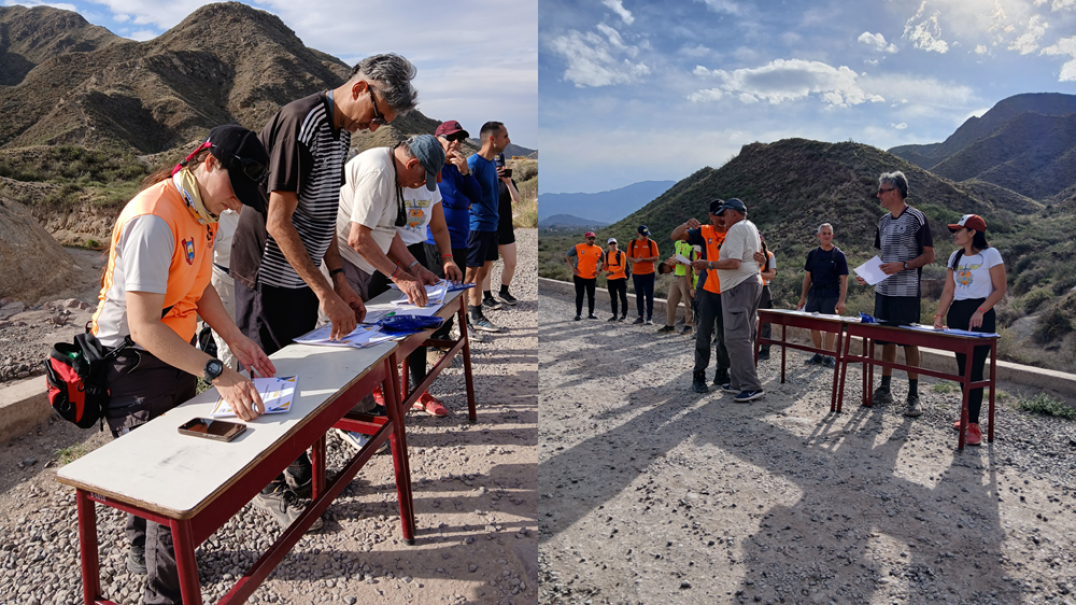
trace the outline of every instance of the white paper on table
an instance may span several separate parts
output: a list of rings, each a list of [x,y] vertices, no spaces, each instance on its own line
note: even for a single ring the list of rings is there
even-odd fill
[[[263,401],[265,414],[283,413],[289,411],[297,389],[297,376],[286,377],[254,378],[253,383]],[[210,415],[215,418],[236,416],[235,412],[223,398],[219,397],[216,405]]]
[[[427,295],[427,306],[435,305],[439,307],[443,305],[444,299],[447,293],[447,285],[442,281],[435,285],[426,285],[425,288]],[[391,302],[398,307],[409,304],[407,295],[403,295]]]
[[[331,323],[314,330],[307,334],[295,339],[295,343],[319,346],[360,348],[388,340],[394,340],[397,336],[383,334],[378,326],[360,325],[348,335],[337,340],[331,340]],[[386,316],[387,312],[380,312],[381,316]]]
[[[876,285],[890,276],[884,273],[881,269],[882,262],[879,256],[875,256],[864,264],[854,269],[855,273],[870,285]]]
[[[691,261],[687,258],[683,256],[680,254],[675,254],[674,257],[679,263],[686,265],[690,265]]]

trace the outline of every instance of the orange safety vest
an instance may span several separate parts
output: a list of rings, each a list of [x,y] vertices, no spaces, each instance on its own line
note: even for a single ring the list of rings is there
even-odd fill
[[[113,230],[108,262],[98,308],[93,317],[91,330],[96,336],[101,328],[98,322],[107,303],[106,294],[112,286],[117,254],[117,246],[125,225],[135,217],[151,214],[164,219],[169,226],[174,239],[174,250],[169,268],[163,309],[169,309],[161,321],[186,341],[192,341],[197,328],[197,307],[202,294],[209,284],[212,276],[212,251],[218,224],[202,225],[188,207],[170,178],[141,192],[127,204],[121,213]]]
[[[648,238],[648,253],[642,254],[636,252],[637,239],[632,239],[629,245],[628,251],[630,256],[635,257],[648,256],[646,257],[655,256],[659,254],[656,242]],[[655,269],[653,260],[645,262],[635,262],[633,268],[634,275],[644,275],[654,273]]]
[[[626,255],[622,250],[617,250],[612,261],[609,260],[609,253],[607,250],[603,256],[603,262],[604,268],[610,270],[606,280],[626,279]]]
[[[701,228],[701,234],[705,241],[706,247],[707,261],[716,263],[720,258],[720,248],[726,236],[726,233],[716,231],[713,225],[703,225]],[[721,293],[717,270],[715,269],[711,270],[707,269],[708,275],[703,289],[717,295]]]
[[[769,264],[769,259],[773,259],[773,254],[771,251],[767,251],[767,263],[760,267],[760,273],[764,273],[766,270],[766,268]],[[763,277],[762,282],[764,286],[768,285],[768,281]]]
[[[597,262],[602,256],[603,252],[599,246],[583,243],[575,245],[575,249],[578,261],[577,269],[583,278],[588,279],[592,279],[596,278],[597,272]]]

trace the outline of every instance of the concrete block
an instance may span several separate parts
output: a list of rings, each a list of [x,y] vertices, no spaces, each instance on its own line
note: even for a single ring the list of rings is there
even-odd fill
[[[46,380],[42,375],[19,381],[9,382],[0,387],[0,438],[1,444],[16,436],[26,434],[42,423],[48,420],[54,412],[48,402]]]

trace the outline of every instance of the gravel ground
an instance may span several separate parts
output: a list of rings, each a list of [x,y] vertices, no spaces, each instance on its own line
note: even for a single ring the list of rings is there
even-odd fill
[[[802,365],[806,354],[789,352],[788,383],[779,384],[779,355],[759,367],[768,396],[751,404],[737,404],[719,390],[702,395],[690,391],[693,340],[680,336],[657,336],[651,326],[572,321],[574,301],[542,293],[538,318],[541,423],[539,481],[541,602],[549,604],[784,603],[1076,603],[1076,423],[1020,412],[1011,404],[1028,391],[1010,383],[998,385],[1008,395],[998,403],[996,442],[959,452],[951,425],[959,411],[958,393],[925,378],[920,391],[926,413],[914,420],[902,416],[907,381],[899,371],[893,381],[898,404],[864,409],[858,405],[860,372],[850,368],[843,414],[829,413],[830,370]]]
[[[520,262],[511,291],[522,302],[509,310],[488,312],[492,321],[510,328],[510,333],[471,343],[479,423],[468,424],[462,364],[458,361],[441,375],[433,391],[452,413],[446,420],[415,413],[408,416],[409,446],[417,526],[417,544],[411,547],[402,542],[390,456],[377,456],[327,511],[325,529],[303,538],[250,602],[285,603],[445,603],[520,604],[537,602],[537,513],[537,230],[517,230]],[[66,458],[105,444],[105,434],[80,430],[64,422],[53,422],[0,447],[0,604],[45,605],[81,602],[81,580],[73,490],[55,482],[55,470]],[[210,603],[221,597],[281,531],[270,518],[249,505],[197,550],[204,599]],[[98,506],[104,593],[119,604],[141,603],[142,578],[129,575],[125,569],[126,543],[120,514]],[[330,469],[341,467],[346,446],[330,434]]]

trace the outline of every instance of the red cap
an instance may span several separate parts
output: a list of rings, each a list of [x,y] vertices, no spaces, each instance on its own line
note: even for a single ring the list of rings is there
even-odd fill
[[[596,235],[594,232],[590,231],[589,231],[585,233],[584,237],[587,238],[595,237],[596,239]]]
[[[458,132],[462,132],[464,137],[469,138],[469,133],[465,130],[463,128],[458,121],[446,121],[439,125],[435,132],[435,136],[439,137],[452,135]]]
[[[965,214],[957,224],[949,224],[948,227],[951,232],[964,228],[972,229],[979,232],[985,232],[987,227],[984,219],[977,215],[973,214]]]

